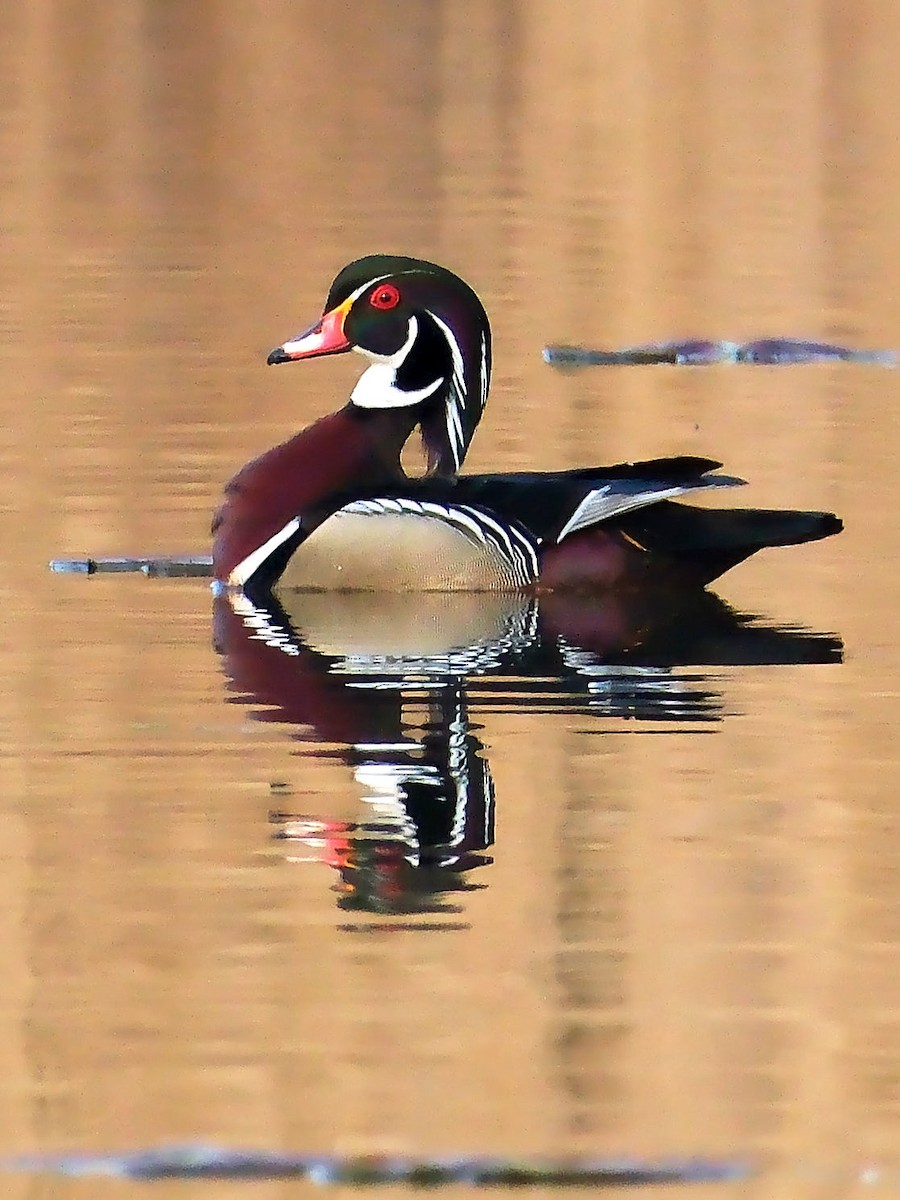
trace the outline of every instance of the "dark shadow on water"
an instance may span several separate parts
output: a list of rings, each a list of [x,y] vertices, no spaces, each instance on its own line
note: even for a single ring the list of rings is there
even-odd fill
[[[796,627],[770,625],[732,609],[712,593],[694,592],[682,596],[534,597],[519,595],[394,595],[297,593],[261,604],[235,592],[214,598],[214,636],[234,703],[251,706],[253,720],[290,725],[303,753],[342,759],[361,791],[360,816],[349,821],[289,810],[283,788],[273,780],[272,825],[290,860],[325,863],[337,873],[338,905],[342,910],[421,919],[391,927],[423,929],[422,915],[459,916],[458,896],[481,885],[478,870],[493,861],[486,852],[494,842],[496,794],[476,712],[566,713],[593,722],[599,732],[711,732],[724,716],[722,697],[709,668],[740,665],[834,663],[842,659],[840,639]],[[368,930],[370,924],[342,928]]]

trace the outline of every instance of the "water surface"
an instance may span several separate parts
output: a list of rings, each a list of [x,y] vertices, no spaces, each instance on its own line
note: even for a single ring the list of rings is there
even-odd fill
[[[747,1157],[761,1165],[760,1195],[851,1195],[867,1163],[898,1170],[900,984],[897,903],[896,381],[893,373],[848,362],[795,367],[623,368],[559,375],[540,360],[545,343],[624,346],[689,337],[743,341],[773,334],[872,347],[897,345],[898,13],[891,3],[725,6],[562,3],[379,3],[326,10],[306,3],[160,8],[126,0],[97,13],[40,2],[10,13],[0,51],[0,540],[4,554],[0,749],[5,862],[0,873],[0,1150],[97,1152],[196,1140],[297,1151]],[[674,453],[710,454],[752,482],[740,503],[837,510],[847,523],[841,538],[759,557],[720,581],[719,592],[760,636],[656,644],[598,645],[595,616],[558,615],[552,640],[531,664],[502,654],[438,686],[364,687],[337,663],[361,618],[306,626],[304,673],[238,671],[242,616],[228,634],[203,581],[51,577],[44,564],[57,555],[207,551],[209,518],[224,480],[245,459],[342,402],[359,367],[350,357],[268,372],[264,354],[317,315],[331,277],[349,259],[376,249],[421,254],[456,268],[478,288],[495,322],[497,382],[468,464],[474,470],[565,467]],[[398,761],[371,749],[381,738],[443,794],[445,825],[412,822],[416,852],[396,853],[410,823],[393,803]],[[9,1178],[8,1195],[95,1194],[91,1185]],[[458,806],[460,762],[474,803]],[[529,614],[502,629],[527,637]]]

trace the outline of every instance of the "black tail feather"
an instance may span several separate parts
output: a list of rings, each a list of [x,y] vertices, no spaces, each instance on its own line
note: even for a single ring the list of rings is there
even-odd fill
[[[729,510],[703,509],[670,502],[664,502],[638,512],[621,523],[621,528],[647,550],[666,556],[697,572],[707,583],[762,548],[793,545],[822,539],[838,533],[844,528],[841,520],[833,513],[785,510],[733,509]]]

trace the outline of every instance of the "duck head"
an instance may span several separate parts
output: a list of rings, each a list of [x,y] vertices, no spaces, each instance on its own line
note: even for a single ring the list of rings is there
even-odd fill
[[[417,407],[429,474],[452,476],[459,471],[487,400],[491,367],[491,335],[487,315],[475,292],[453,272],[424,260],[394,255],[369,255],[346,266],[332,282],[321,319],[308,330],[273,350],[266,361],[272,365],[355,350],[371,362],[351,393],[352,404],[370,410]]]

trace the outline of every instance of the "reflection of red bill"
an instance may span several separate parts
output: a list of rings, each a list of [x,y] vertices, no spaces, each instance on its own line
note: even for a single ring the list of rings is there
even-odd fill
[[[339,871],[348,861],[351,843],[348,835],[357,827],[352,822],[328,821],[310,817],[296,816],[280,820],[280,837],[291,842],[291,849],[287,861],[321,863]]]

